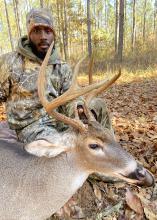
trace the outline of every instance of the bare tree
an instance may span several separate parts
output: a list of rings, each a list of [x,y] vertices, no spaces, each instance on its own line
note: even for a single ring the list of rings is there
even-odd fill
[[[136,30],[136,0],[133,0],[133,10],[132,25],[132,44],[131,42],[132,51],[134,51],[135,44]]]
[[[65,60],[68,60],[69,59],[68,52],[68,32],[67,27],[68,29],[67,21],[68,23],[67,18],[67,13],[66,9],[67,11],[66,3],[67,5],[67,0],[63,0],[65,1],[61,2],[61,9],[60,13],[62,10],[62,14],[60,14],[62,18],[62,30],[63,44],[64,54]]]
[[[154,5],[154,33],[156,29],[156,22],[157,8],[157,0],[155,0]]]
[[[6,0],[4,0],[5,10],[7,22],[8,28],[8,33],[10,41],[12,52],[14,50],[13,41],[11,30],[10,21],[9,20],[8,11],[7,7]]]
[[[82,53],[83,53],[85,49],[85,45],[84,32],[83,22],[82,21],[81,29],[82,43]]]
[[[44,3],[43,0],[40,0],[40,7],[43,8],[44,7]]]
[[[157,29],[156,25],[157,11],[157,0],[155,0],[154,5],[154,44],[156,47],[157,37]]]
[[[29,0],[25,0],[25,1],[27,8],[28,12],[31,8],[31,5]]]
[[[107,4],[107,0],[105,0],[105,4],[104,2],[105,8],[105,27],[107,30],[108,26],[108,11]]]
[[[96,12],[96,3],[98,2],[94,1],[93,2],[93,10],[94,24],[94,29],[96,30],[97,29],[97,25]]]
[[[118,35],[119,21],[118,5],[118,0],[115,0],[115,52],[117,55],[118,47]]]
[[[13,0],[13,4],[15,17],[17,28],[18,32],[18,36],[21,37],[21,33],[20,20],[19,15],[18,4],[18,0]]]
[[[145,0],[144,3],[144,9],[143,22],[143,42],[145,42],[146,30],[146,12],[147,0]]]
[[[61,21],[60,12],[61,8],[60,5],[59,0],[56,0],[56,5],[57,9],[56,13],[57,11],[57,22],[58,26],[57,24],[58,29],[58,33],[59,39],[58,38],[59,41],[60,53],[63,54],[63,48],[62,39],[61,41],[62,38],[61,27],[60,23],[61,25]]]
[[[67,0],[62,0],[64,1],[58,1],[57,5],[60,19],[61,27],[62,40],[63,44],[64,56],[65,60],[68,60],[69,56],[68,55],[68,28],[67,21],[68,23],[67,18],[67,8],[66,6]]]
[[[117,57],[119,62],[122,62],[123,52],[123,45],[124,29],[124,0],[120,0],[119,9],[119,33],[118,48],[118,52]]]
[[[68,48],[68,28],[67,13],[67,9],[66,4],[67,6],[67,0],[65,0],[63,1],[63,5],[64,19],[64,32],[62,33],[64,33],[63,37],[64,41],[63,40],[64,44],[64,48],[65,60],[68,60],[69,59]]]
[[[87,0],[87,24],[88,38],[88,54],[90,58],[92,54],[92,47],[91,32],[91,21],[90,6],[90,0]]]

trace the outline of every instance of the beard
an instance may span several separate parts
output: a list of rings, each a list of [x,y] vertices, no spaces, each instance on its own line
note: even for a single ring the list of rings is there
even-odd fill
[[[45,51],[41,51],[37,50],[37,48],[35,44],[30,40],[30,45],[32,49],[32,51],[36,56],[42,60],[44,59],[47,52],[47,50]]]

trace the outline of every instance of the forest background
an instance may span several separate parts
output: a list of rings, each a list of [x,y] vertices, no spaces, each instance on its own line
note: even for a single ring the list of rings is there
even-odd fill
[[[75,61],[84,54],[88,52],[90,56],[93,51],[94,51],[96,61],[98,61],[97,65],[97,69],[101,70],[113,68],[117,62],[122,62],[133,71],[141,69],[152,68],[156,62],[157,42],[157,0],[91,0],[44,0],[0,0],[0,54],[2,54],[16,49],[18,38],[26,34],[26,13],[33,7],[46,7],[50,9],[53,15],[54,19],[57,36],[57,42],[62,58],[71,62]]]

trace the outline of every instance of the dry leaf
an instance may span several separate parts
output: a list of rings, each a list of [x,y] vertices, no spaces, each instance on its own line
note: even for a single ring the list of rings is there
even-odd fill
[[[147,199],[143,196],[139,194],[139,196],[141,200],[142,204],[144,208],[144,212],[147,218],[147,219],[152,220],[156,220],[157,218],[157,202],[156,200],[152,201],[151,201]],[[155,189],[156,187],[155,185],[154,189],[157,190]]]
[[[101,192],[99,188],[96,184],[93,184],[93,187],[95,195],[100,202],[102,198],[102,196]]]
[[[153,213],[152,210],[145,206],[144,208],[144,212],[147,218],[147,219],[152,220],[157,220],[157,214]]]
[[[134,211],[138,214],[141,215],[143,215],[143,209],[141,201],[139,197],[131,192],[129,189],[127,189],[126,194],[126,201],[128,206]]]

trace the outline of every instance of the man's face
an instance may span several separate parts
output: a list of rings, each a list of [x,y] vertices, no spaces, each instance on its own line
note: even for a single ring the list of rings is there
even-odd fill
[[[42,26],[37,26],[35,27],[34,27],[30,34],[30,39],[32,46],[33,44],[33,49],[37,50],[36,51],[36,54],[40,56],[38,57],[44,58],[44,56],[45,56],[48,49],[54,39],[54,34],[52,30],[48,27]]]

